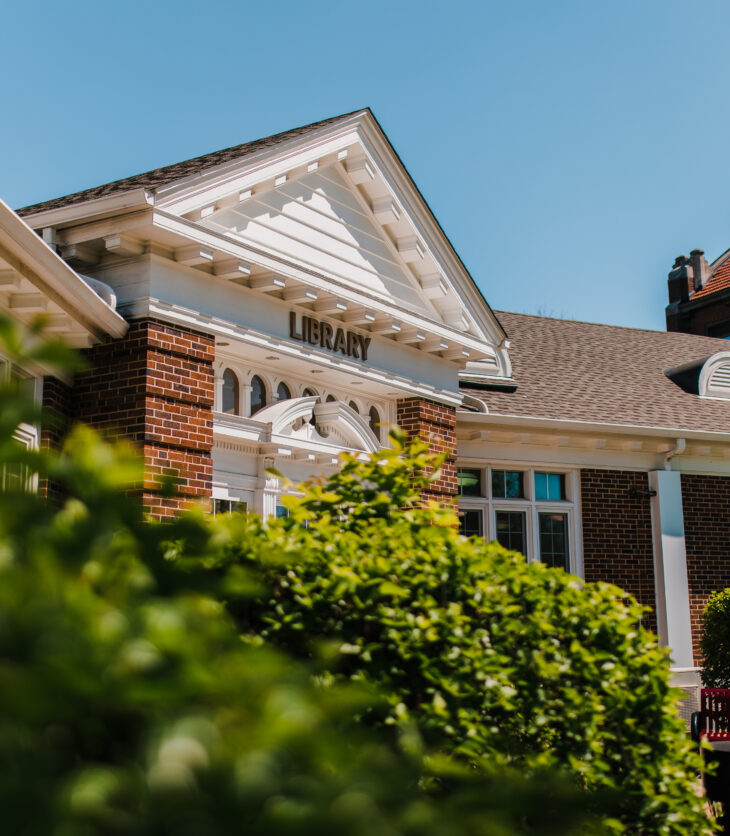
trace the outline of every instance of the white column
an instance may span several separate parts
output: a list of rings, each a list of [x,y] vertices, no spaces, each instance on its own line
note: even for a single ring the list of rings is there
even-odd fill
[[[275,466],[275,461],[273,457],[263,456],[258,459],[258,489],[256,492],[256,510],[265,519],[276,516],[276,509],[281,490],[280,480],[276,477],[266,472],[267,469]]]
[[[649,487],[657,493],[651,500],[657,624],[661,643],[670,648],[673,668],[685,669],[694,668],[687,567],[680,472],[667,470],[649,472]]]

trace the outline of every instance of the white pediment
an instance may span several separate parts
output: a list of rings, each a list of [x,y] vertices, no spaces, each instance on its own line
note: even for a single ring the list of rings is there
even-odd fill
[[[234,206],[215,211],[199,222],[207,228],[232,235],[247,244],[263,248],[284,258],[295,258],[302,266],[363,290],[385,301],[432,318],[440,318],[439,312],[425,295],[414,274],[362,196],[347,180],[340,164],[333,163],[326,167],[304,173],[273,188],[259,190]]]
[[[339,401],[320,403],[318,396],[308,396],[276,402],[260,410],[255,416],[255,420],[270,424],[272,436],[277,436],[303,442],[315,442],[335,445],[340,447],[370,453],[375,452],[382,447],[365,420],[345,403]]]
[[[158,189],[155,199],[155,218],[167,231],[187,236],[196,246],[175,248],[176,259],[264,292],[269,292],[322,313],[340,315],[347,321],[457,362],[487,361],[487,376],[510,377],[505,334],[369,110],[361,112],[261,148],[261,150]],[[311,303],[304,295],[309,283],[315,294]]]

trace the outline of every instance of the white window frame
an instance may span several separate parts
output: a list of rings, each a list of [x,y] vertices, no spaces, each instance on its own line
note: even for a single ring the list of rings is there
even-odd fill
[[[42,399],[42,377],[14,364],[6,357],[0,354],[0,382],[7,383],[14,372],[33,383],[33,399],[35,404],[40,404]],[[40,431],[38,426],[30,424],[24,422],[18,425],[13,432],[12,438],[28,450],[39,450]],[[29,492],[38,492],[38,473],[27,473],[25,477],[25,489]],[[3,464],[0,468],[0,489],[4,490],[5,480],[5,469]]]
[[[496,511],[523,511],[526,515],[526,559],[532,562],[540,560],[539,513],[559,513],[567,515],[568,544],[568,571],[579,576],[583,574],[581,547],[580,516],[580,473],[578,469],[546,465],[529,465],[522,463],[502,463],[488,464],[465,461],[457,463],[457,469],[481,470],[480,483],[483,496],[458,496],[458,506],[460,510],[481,510],[484,539],[488,541],[496,540]],[[492,498],[492,471],[518,471],[524,473],[524,499]],[[536,500],[535,495],[535,473],[561,474],[565,476],[566,500]]]

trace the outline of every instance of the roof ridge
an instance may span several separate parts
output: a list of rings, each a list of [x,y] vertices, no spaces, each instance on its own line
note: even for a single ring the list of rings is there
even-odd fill
[[[21,216],[31,215],[44,210],[82,202],[114,193],[119,193],[136,188],[146,188],[151,191],[187,176],[205,171],[263,148],[274,146],[289,139],[346,119],[359,113],[372,112],[368,106],[274,134],[163,166],[115,180],[66,195],[22,207],[14,211]]]
[[[640,328],[629,326],[606,323],[593,322],[585,320],[570,319],[562,317],[552,317],[511,311],[497,310],[495,308],[494,313],[498,316],[505,315],[509,316],[528,317],[534,319],[568,323],[579,325],[586,325],[603,328],[665,336],[672,335],[688,337],[720,343],[725,343],[727,346],[728,341],[723,338],[711,337],[704,335],[690,334],[683,332],[676,332],[656,329]]]

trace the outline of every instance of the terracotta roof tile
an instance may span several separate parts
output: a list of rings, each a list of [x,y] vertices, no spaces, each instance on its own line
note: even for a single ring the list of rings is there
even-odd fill
[[[45,211],[139,188],[143,188],[151,191],[191,175],[207,171],[217,166],[279,144],[285,141],[305,134],[318,128],[333,124],[363,111],[361,109],[253,141],[217,151],[184,161],[118,180],[85,190],[18,209],[17,214],[27,216]]]
[[[698,299],[724,289],[730,287],[730,258],[723,262],[704,287],[690,296],[692,300]]]
[[[730,349],[728,341],[689,334],[643,330],[495,311],[511,340],[510,352],[517,389],[513,392],[465,390],[483,400],[492,414],[658,427],[685,430],[730,432],[730,401],[702,399],[685,391],[665,376],[664,371],[693,361],[701,362],[718,351]]]

